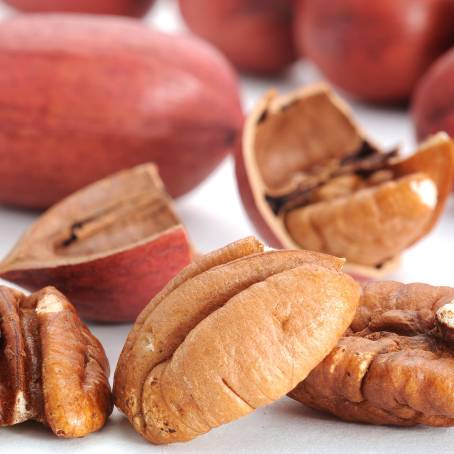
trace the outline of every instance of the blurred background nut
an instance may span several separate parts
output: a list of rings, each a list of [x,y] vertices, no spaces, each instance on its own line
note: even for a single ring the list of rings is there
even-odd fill
[[[437,131],[445,131],[452,136],[454,135],[454,50],[451,50],[434,63],[421,80],[415,92],[412,108],[412,113],[415,124],[417,135],[419,139],[424,139],[427,135]]]
[[[324,358],[348,326],[356,309],[359,297],[359,287],[350,277],[340,272],[344,260],[306,251],[263,251],[263,245],[251,236],[200,258],[187,267],[154,298],[139,316],[125,344],[115,373],[114,392],[116,405],[126,414],[136,430],[152,443],[167,443],[188,440],[247,414],[285,395]]]
[[[405,159],[399,158],[396,150],[385,153],[370,142],[354,121],[348,107],[324,85],[314,85],[281,97],[272,92],[260,102],[249,116],[244,129],[242,147],[236,158],[237,178],[243,202],[258,231],[273,247],[300,248],[319,251],[347,258],[349,271],[360,277],[372,277],[388,272],[396,257],[430,231],[441,215],[450,192],[454,170],[454,144],[445,134],[440,134],[427,141],[415,154]]]
[[[5,0],[6,3],[24,12],[73,12],[80,13],[101,14],[124,15],[128,16],[141,17],[145,15],[153,4],[155,0],[62,0]]]
[[[453,9],[450,0],[383,0],[375,2],[360,0],[301,0],[297,7],[295,22],[295,33],[297,45],[302,52],[317,65],[325,76],[338,87],[361,99],[378,102],[398,102],[407,100],[416,84],[425,71],[436,58],[454,44]]]
[[[192,31],[212,43],[222,51],[233,64],[241,70],[256,73],[275,73],[283,70],[297,59],[292,37],[293,0],[179,0],[180,9],[185,22]]]
[[[18,16],[0,23],[0,190],[0,202],[34,208],[46,207],[81,187],[118,170],[151,161],[156,163],[170,193],[174,196],[182,195],[204,180],[236,144],[242,121],[242,115],[236,78],[228,62],[213,48],[195,38],[168,35],[148,28],[133,19],[94,16],[41,14]]]
[[[421,424],[432,426],[454,426],[454,347],[452,343],[453,308],[454,289],[447,287],[434,287],[423,284],[403,284],[389,281],[372,283],[365,285],[358,310],[348,333],[330,354],[290,395],[308,406],[332,413],[342,419],[367,423],[406,426]],[[443,326],[442,337],[437,328]]]
[[[166,193],[155,166],[149,163],[117,173],[75,193],[54,206],[41,216],[25,233],[8,256],[0,264],[0,277],[30,290],[35,290],[47,285],[55,285],[67,295],[78,309],[81,316],[93,320],[109,322],[133,321],[150,299],[191,260],[192,250],[187,234],[173,208],[172,200]]]
[[[0,287],[0,425],[7,426],[30,420],[35,420],[48,425],[57,436],[71,438],[84,436],[101,429],[112,410],[112,400],[108,381],[109,365],[102,346],[79,319],[75,310],[66,298],[54,288],[48,287],[28,297],[7,287]]]

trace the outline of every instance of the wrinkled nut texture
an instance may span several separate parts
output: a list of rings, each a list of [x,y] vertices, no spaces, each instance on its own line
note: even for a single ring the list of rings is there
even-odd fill
[[[322,360],[349,324],[356,309],[359,296],[359,286],[348,276],[340,272],[343,260],[320,254],[302,251],[277,251],[263,252],[263,245],[253,238],[247,238],[198,259],[182,271],[142,312],[127,339],[115,373],[114,392],[116,405],[126,414],[136,430],[152,443],[166,443],[189,440],[222,424],[227,423],[277,399],[288,392]]]
[[[292,397],[311,407],[329,412],[347,421],[356,421],[374,424],[388,424],[406,426],[421,424],[432,426],[454,426],[454,288],[434,287],[423,284],[403,284],[395,282],[374,282],[364,287],[360,305],[348,334],[340,340],[337,346],[323,362],[291,393]]]
[[[70,438],[83,436],[100,429],[112,411],[112,400],[108,381],[109,365],[102,346],[79,319],[75,310],[65,297],[54,288],[48,287],[27,297],[21,293],[5,287],[0,288],[0,426],[7,426],[30,420],[36,420],[48,425],[57,436]]]
[[[315,85],[281,97],[273,93],[265,97],[248,118],[244,132],[242,149],[236,160],[238,181],[243,201],[253,222],[264,238],[275,247],[300,248],[322,252],[346,258],[349,271],[356,275],[371,276],[384,272],[401,252],[415,243],[430,231],[440,216],[450,191],[454,174],[454,145],[446,134],[438,134],[422,145],[415,154],[407,158],[400,158],[396,150],[385,152],[375,147],[355,123],[347,106],[324,85]]]

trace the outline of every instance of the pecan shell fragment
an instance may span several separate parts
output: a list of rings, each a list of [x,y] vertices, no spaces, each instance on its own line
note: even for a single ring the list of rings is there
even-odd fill
[[[166,193],[156,167],[152,164],[145,164],[118,173],[97,182],[75,193],[57,204],[42,215],[25,233],[10,253],[0,264],[0,277],[33,291],[48,285],[55,285],[69,298],[84,318],[108,322],[133,321],[150,299],[191,260],[192,251],[186,231],[175,213],[172,200]]]
[[[21,293],[2,286],[0,292],[0,426],[7,426],[30,420],[35,420],[48,425],[57,436],[69,438],[84,436],[101,428],[112,411],[112,399],[108,380],[109,366],[103,349],[100,343],[80,320],[74,308],[64,296],[54,288],[50,287],[41,290],[28,297]]]
[[[385,152],[372,143],[355,122],[347,105],[325,86],[316,85],[281,97],[272,92],[260,102],[248,118],[244,131],[242,148],[236,159],[237,177],[242,198],[249,215],[262,236],[274,247],[299,248],[322,252],[347,258],[347,271],[362,277],[377,277],[388,272],[403,251],[417,242],[432,229],[444,209],[454,176],[454,144],[446,134],[441,133],[428,140],[409,158],[400,158],[397,150]]]
[[[454,289],[447,287],[434,287],[423,284],[403,284],[395,282],[374,282],[364,287],[359,308],[349,331],[339,342],[337,346],[326,358],[290,395],[297,400],[311,407],[329,412],[344,420],[375,424],[388,424],[402,426],[421,424],[432,426],[454,426],[454,311]]]
[[[340,272],[343,260],[321,254],[302,251],[263,251],[263,245],[253,238],[247,238],[200,258],[184,269],[142,312],[127,339],[115,373],[114,392],[116,405],[125,413],[136,430],[152,443],[167,443],[188,440],[249,413],[285,395],[322,360],[349,324],[356,309],[360,288],[350,277]]]

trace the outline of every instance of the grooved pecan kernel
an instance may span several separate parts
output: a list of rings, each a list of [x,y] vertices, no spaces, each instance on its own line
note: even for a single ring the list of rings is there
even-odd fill
[[[304,251],[263,251],[263,245],[251,236],[200,258],[187,267],[154,298],[139,317],[126,342],[115,373],[114,392],[116,405],[126,414],[136,430],[154,444],[188,440],[249,413],[283,396],[314,368],[331,349],[348,326],[356,309],[359,296],[359,287],[350,277],[340,272],[344,260],[321,254]]]
[[[403,284],[395,282],[374,282],[364,287],[360,305],[348,334],[340,340],[337,346],[326,358],[290,395],[297,400],[311,407],[329,412],[345,420],[379,424],[407,426],[422,424],[433,426],[454,426],[454,373],[453,312],[454,289],[447,287],[434,287],[423,284]]]
[[[0,425],[8,426],[32,419],[48,425],[56,435],[63,437],[79,437],[100,429],[104,424],[112,409],[110,388],[108,383],[109,365],[102,346],[80,320],[74,308],[63,295],[54,288],[48,287],[35,293],[28,297],[21,293],[6,287],[0,287]]]

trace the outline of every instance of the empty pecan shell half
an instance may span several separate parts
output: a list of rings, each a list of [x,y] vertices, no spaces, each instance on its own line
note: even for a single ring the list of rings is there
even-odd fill
[[[100,343],[80,320],[74,308],[64,296],[54,288],[49,287],[35,293],[28,297],[21,293],[6,287],[0,286],[0,426],[7,426],[30,420],[36,420],[48,425],[57,436],[70,438],[84,436],[101,428],[112,411],[112,400],[108,381],[109,365],[103,349]]]
[[[291,393],[292,397],[311,407],[329,412],[347,421],[356,421],[374,424],[388,424],[406,426],[421,424],[433,426],[454,426],[454,289],[447,287],[434,287],[423,284],[403,284],[395,282],[374,282],[364,287],[359,308],[347,335],[340,340],[337,346],[323,362]]]
[[[25,233],[8,256],[0,264],[0,276],[29,290],[34,291],[48,285],[54,285],[62,291],[77,308],[82,317],[93,320],[111,322],[133,321],[152,297],[191,260],[192,251],[186,232],[174,211],[172,201],[165,191],[156,168],[153,164],[145,164],[118,173],[97,182],[75,193],[52,207],[37,220]]]
[[[138,318],[125,344],[115,373],[114,392],[116,405],[126,414],[136,430],[152,443],[166,443],[188,440],[249,413],[285,395],[325,357],[351,322],[359,300],[359,286],[348,276],[339,271],[344,260],[316,253],[301,251],[264,251],[261,243],[250,237],[200,258],[187,267],[154,298]]]
[[[399,158],[396,150],[385,152],[372,143],[354,121],[348,107],[325,86],[316,85],[281,97],[272,92],[262,100],[248,118],[244,131],[242,148],[236,159],[238,184],[247,211],[260,233],[273,247],[300,248],[332,254],[347,259],[346,271],[362,277],[376,277],[389,272],[401,252],[415,243],[430,231],[440,216],[450,191],[454,172],[454,144],[445,134],[439,134],[420,147],[417,153],[405,159]]]

